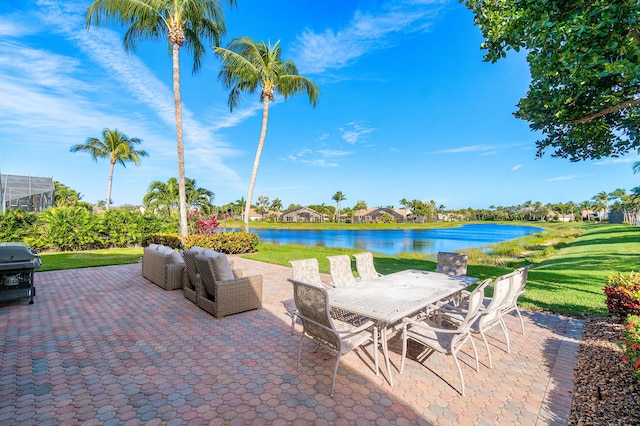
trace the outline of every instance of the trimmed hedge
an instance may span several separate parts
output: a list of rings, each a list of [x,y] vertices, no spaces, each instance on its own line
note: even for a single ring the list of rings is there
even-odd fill
[[[143,243],[143,247],[147,247],[151,244],[158,244],[170,247],[174,249],[181,249],[182,247],[180,236],[175,234],[155,234],[157,235],[152,235],[144,239]]]
[[[204,234],[190,235],[186,237],[185,249],[195,246],[212,249],[216,251],[228,254],[241,254],[255,252],[260,238],[257,234],[241,231],[243,232],[229,232],[210,234]]]

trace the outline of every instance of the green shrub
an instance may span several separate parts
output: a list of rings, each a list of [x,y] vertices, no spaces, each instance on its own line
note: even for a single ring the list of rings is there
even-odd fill
[[[229,254],[241,254],[255,252],[260,238],[257,234],[246,232],[225,232],[223,233],[217,233],[208,235],[204,234],[191,235],[187,236],[185,246],[188,248],[195,246],[206,248],[210,248],[216,251]]]
[[[8,210],[5,214],[0,212],[0,242],[7,242],[11,241],[22,242],[24,237],[30,234],[37,219],[37,213],[27,212],[21,209],[16,209],[12,210]]]
[[[104,247],[128,247],[140,244],[142,238],[142,234],[138,222],[137,216],[140,216],[140,213],[119,209],[110,209],[99,215],[98,219],[101,239]]]
[[[625,274],[619,273],[610,277],[603,291],[607,297],[606,300],[607,309],[610,314],[618,316],[623,319],[630,315],[640,315],[640,273],[633,272]]]
[[[624,342],[622,346],[624,353],[622,359],[631,369],[637,381],[640,382],[640,316],[634,315],[629,315],[626,320],[624,336]]]
[[[181,249],[182,247],[180,236],[175,234],[155,234],[144,238],[142,245],[146,247],[151,244],[159,244],[163,245],[168,246],[174,249]]]
[[[50,250],[63,251],[82,250],[102,248],[102,241],[99,235],[99,224],[96,216],[84,208],[80,207],[62,207],[47,209],[39,215],[34,231],[31,236],[25,238],[25,242],[32,248],[36,250]]]

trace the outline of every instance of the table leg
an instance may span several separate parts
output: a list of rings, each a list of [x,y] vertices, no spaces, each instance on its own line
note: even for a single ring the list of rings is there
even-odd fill
[[[388,329],[386,326],[382,326],[380,332],[381,330],[381,336],[383,352],[383,356],[384,356],[387,369],[388,378],[389,380],[390,386],[393,386],[393,381],[391,371],[391,367],[388,350],[387,333]]]

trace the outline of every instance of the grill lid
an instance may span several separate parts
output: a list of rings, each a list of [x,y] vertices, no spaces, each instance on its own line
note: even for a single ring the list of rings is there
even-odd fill
[[[31,262],[35,264],[35,267],[39,267],[41,263],[39,255],[31,250],[22,243],[16,242],[5,242],[0,244],[0,262],[5,264],[16,263]]]

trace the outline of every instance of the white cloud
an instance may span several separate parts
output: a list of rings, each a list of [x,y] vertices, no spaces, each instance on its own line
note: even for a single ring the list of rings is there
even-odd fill
[[[297,162],[313,166],[326,168],[331,167],[338,167],[338,163],[333,160],[351,155],[352,153],[348,151],[332,150],[327,149],[317,150],[313,150],[306,148],[296,153],[291,153],[285,158],[283,158],[284,161]]]
[[[514,172],[522,168],[523,166],[523,164],[519,164],[510,169],[511,172]]]
[[[582,176],[574,175],[568,175],[566,176],[560,176],[548,179],[546,180],[549,181],[556,181],[571,180],[576,179],[581,177]]]
[[[447,1],[429,1],[402,0],[385,2],[382,7],[378,10],[368,12],[356,11],[353,17],[346,27],[337,30],[329,29],[319,32],[307,30],[298,36],[295,48],[295,61],[302,73],[318,74],[330,69],[338,69],[349,65],[358,58],[373,51],[390,47],[398,43],[399,39],[408,34],[428,31],[437,18],[442,7]]]
[[[455,154],[460,153],[467,153],[478,152],[480,156],[487,155],[491,155],[496,154],[500,152],[514,147],[519,147],[525,144],[519,143],[514,144],[496,145],[490,145],[480,144],[464,146],[460,147],[441,150],[435,151],[431,154],[447,154],[451,153]]]
[[[612,158],[605,159],[598,161],[597,161],[592,164],[599,166],[615,164],[634,163],[632,162],[640,161],[640,156],[634,156],[630,157],[628,156],[624,156],[626,157]]]
[[[356,122],[350,122],[345,125],[345,127],[339,129],[342,134],[342,138],[348,143],[352,145],[358,143],[361,139],[365,138],[368,134],[373,132],[375,129]]]
[[[175,112],[172,89],[158,78],[138,56],[126,53],[123,48],[120,34],[102,27],[93,27],[86,31],[84,24],[85,2],[61,2],[50,0],[38,0],[39,9],[37,15],[42,30],[56,33],[65,42],[71,42],[82,55],[66,56],[56,55],[18,43],[3,41],[0,45],[0,84],[3,95],[0,100],[0,108],[7,113],[0,113],[0,121],[7,132],[7,127],[24,128],[41,128],[43,134],[55,134],[60,141],[67,136],[66,145],[79,142],[78,133],[88,136],[105,127],[119,127],[129,135],[153,140],[154,159],[176,157],[175,126]],[[212,126],[197,120],[183,99],[183,120],[185,155],[186,163],[196,169],[214,169],[218,177],[230,186],[240,186],[240,179],[236,171],[225,164],[227,158],[238,154],[238,150],[223,141],[216,133],[217,129],[234,126],[255,114],[255,105],[242,109],[219,120],[211,120]],[[148,108],[159,118],[161,124],[145,118],[144,114],[133,116],[111,99],[110,92],[115,88],[129,94],[132,102]],[[4,19],[0,24],[0,34],[12,29]],[[167,56],[166,67],[170,69],[171,63]],[[108,78],[96,77],[102,74],[108,74]]]

